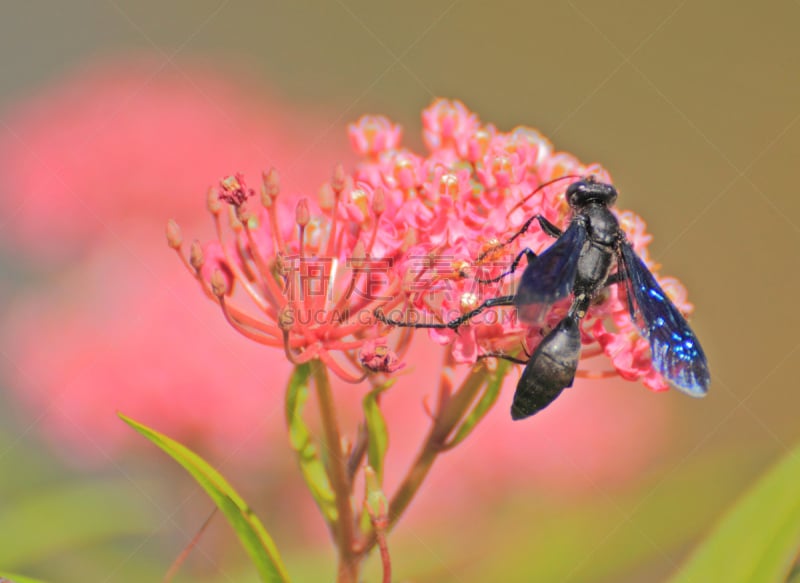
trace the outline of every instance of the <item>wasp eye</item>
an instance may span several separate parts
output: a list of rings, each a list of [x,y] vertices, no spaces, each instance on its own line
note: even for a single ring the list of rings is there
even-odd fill
[[[581,195],[584,191],[587,183],[583,180],[581,180],[571,184],[567,189],[566,194],[568,204],[573,205],[577,204]]]

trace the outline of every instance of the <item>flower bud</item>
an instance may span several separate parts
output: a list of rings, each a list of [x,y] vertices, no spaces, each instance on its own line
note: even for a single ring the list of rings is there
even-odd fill
[[[273,166],[266,172],[262,173],[262,202],[266,196],[273,201],[276,199],[280,191],[280,177],[278,172]]]
[[[310,213],[307,200],[305,197],[298,202],[296,209],[296,223],[301,227],[305,227],[309,223],[310,219]]]
[[[227,282],[225,277],[222,271],[217,268],[213,273],[211,277],[211,285],[213,294],[219,298],[225,295],[227,288]]]
[[[350,264],[353,269],[360,269],[364,267],[366,255],[366,249],[363,241],[359,240],[356,244],[352,252],[350,260]]]
[[[372,210],[376,216],[380,216],[384,212],[386,208],[385,196],[385,192],[382,187],[377,187],[374,191],[372,203]]]
[[[204,254],[200,243],[198,240],[194,240],[190,248],[189,261],[191,265],[195,270],[199,272],[205,262]]]
[[[333,209],[335,202],[335,195],[333,190],[330,184],[324,183],[320,188],[318,195],[320,208],[326,211]]]
[[[211,214],[216,216],[221,210],[222,206],[217,189],[213,188],[209,188],[207,194],[207,207]]]
[[[333,190],[337,195],[341,193],[345,189],[347,175],[342,164],[337,164],[334,170],[333,176],[331,182],[331,186]]]
[[[388,505],[388,501],[380,486],[379,479],[375,471],[372,467],[368,466],[365,468],[366,494],[366,505],[368,513],[373,521],[378,521],[383,522],[387,519]]]
[[[181,230],[177,222],[172,219],[170,219],[167,224],[166,229],[166,234],[167,240],[169,247],[176,249],[180,248],[183,240]]]

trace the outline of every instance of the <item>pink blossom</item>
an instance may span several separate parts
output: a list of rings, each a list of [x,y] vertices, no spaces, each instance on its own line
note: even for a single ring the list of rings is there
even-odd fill
[[[474,278],[490,279],[501,273],[525,246],[539,253],[553,243],[539,228],[531,228],[509,245],[504,243],[528,218],[540,213],[556,225],[566,225],[572,216],[563,194],[569,182],[563,181],[539,188],[559,177],[592,175],[603,182],[612,182],[609,173],[599,164],[584,164],[570,154],[558,151],[535,129],[518,127],[507,134],[485,125],[459,101],[439,100],[423,112],[424,139],[431,153],[425,159],[401,147],[382,152],[379,158],[364,158],[356,168],[359,181],[386,189],[389,211],[380,219],[381,230],[412,243],[396,258],[395,276],[403,282],[404,297],[396,296],[381,309],[401,315],[392,319],[404,321],[412,314],[426,321],[444,323],[469,311],[488,298],[514,292],[508,281],[494,285],[477,285]],[[605,353],[613,367],[604,374],[616,373],[628,380],[642,379],[654,391],[667,386],[651,364],[648,344],[637,334],[629,318],[627,302],[616,286],[611,286],[602,299],[590,308],[581,328],[585,360]],[[438,343],[453,344],[453,354],[459,362],[474,362],[480,355],[500,350],[520,354],[522,346],[532,352],[541,337],[562,317],[567,303],[562,301],[545,314],[537,305],[518,315],[512,307],[499,314],[482,313],[455,333],[449,330],[431,330],[430,335]],[[629,211],[615,210],[632,246],[654,272],[658,266],[651,263],[646,249],[652,238],[642,218]],[[676,303],[686,314],[692,309],[678,280],[664,279],[676,297]],[[480,149],[466,146],[480,142]],[[578,375],[589,374],[583,366]],[[391,127],[391,122],[383,121],[382,126]]]
[[[283,405],[280,394],[292,367],[281,353],[266,351],[236,335],[176,266],[162,244],[164,217],[174,215],[185,227],[205,218],[202,193],[231,167],[256,174],[273,163],[283,166],[284,192],[314,191],[343,153],[310,146],[318,136],[313,112],[298,113],[238,77],[185,61],[160,70],[161,61],[144,57],[116,59],[93,65],[9,109],[3,117],[9,128],[0,141],[0,180],[4,184],[0,207],[6,217],[3,232],[21,266],[43,279],[42,286],[24,288],[6,307],[0,342],[7,357],[4,367],[11,387],[46,436],[61,449],[85,460],[102,460],[116,452],[147,447],[144,441],[119,422],[114,413],[120,410],[194,447],[246,464],[265,458],[266,437],[283,433]],[[233,287],[234,273],[226,270],[224,249],[219,243],[195,247],[191,262],[201,261],[205,278],[221,272],[226,287]],[[38,261],[60,259],[58,274]],[[209,206],[225,206],[214,194]]]
[[[263,345],[282,347],[293,362],[319,358],[342,377],[355,382],[375,371],[392,372],[407,348],[409,330],[377,325],[373,319],[331,324],[331,306],[343,306],[351,318],[357,309],[368,316],[379,306],[385,315],[399,314],[401,320],[417,315],[426,321],[445,322],[476,307],[483,299],[511,292],[506,281],[493,284],[476,283],[475,276],[486,279],[499,275],[524,246],[540,252],[553,242],[536,227],[509,244],[504,243],[530,216],[540,213],[559,226],[568,223],[571,214],[563,195],[568,181],[539,187],[564,175],[593,175],[610,182],[608,172],[597,164],[585,165],[570,154],[557,152],[535,129],[519,128],[508,134],[484,125],[460,103],[439,101],[423,114],[430,154],[425,158],[398,145],[378,151],[353,143],[364,156],[351,177],[341,170],[320,190],[319,205],[304,203],[293,228],[285,232],[276,226],[287,223],[274,215],[297,201],[274,197],[257,208],[249,202],[247,210],[231,208],[230,237],[221,244],[226,251],[225,264],[246,294],[215,296],[231,325]],[[605,297],[590,309],[582,328],[584,356],[569,406],[553,408],[539,415],[555,438],[541,449],[498,446],[501,442],[518,443],[507,421],[507,409],[492,414],[506,423],[495,422],[482,459],[497,460],[491,448],[509,449],[514,455],[503,456],[509,467],[534,466],[549,455],[552,468],[574,478],[573,463],[592,477],[623,473],[644,462],[646,452],[662,443],[658,429],[665,419],[664,404],[641,400],[638,415],[620,415],[622,394],[613,387],[595,394],[581,379],[623,378],[640,379],[654,390],[662,390],[663,379],[651,367],[647,343],[633,332],[624,297],[614,285]],[[523,324],[512,309],[483,314],[457,330],[430,330],[430,337],[445,349],[439,356],[470,364],[487,353],[523,354],[531,351],[542,336],[564,315],[568,302],[561,302]],[[357,260],[391,260],[389,276],[378,289],[384,297],[353,303],[346,290],[354,275],[343,270],[328,278],[333,293],[324,301],[292,297],[288,286],[275,290],[275,278],[266,274],[282,273],[289,256],[326,257],[340,261],[349,255]],[[419,391],[403,391],[400,383],[385,395],[388,422],[401,425],[405,436],[426,423]],[[584,463],[577,449],[568,454],[562,444],[585,438],[589,452],[595,418],[615,419],[602,448],[620,464]],[[413,345],[398,379],[424,379],[423,391],[436,381],[438,366],[431,362],[431,349],[415,359]],[[642,255],[650,239],[640,218],[620,210],[622,227],[630,230],[631,245]],[[320,323],[304,323],[285,316],[305,301],[324,315]],[[394,440],[397,455],[411,454],[407,439]],[[207,293],[211,284],[201,270],[198,280]],[[342,363],[361,363],[362,375]],[[401,401],[401,393],[411,409],[390,403]],[[394,128],[390,121],[380,121],[380,128]],[[213,212],[215,222],[221,224],[221,214]],[[570,436],[561,432],[561,427],[570,426]]]
[[[332,180],[323,191],[322,210],[313,209],[306,198],[284,202],[276,187],[277,173],[272,171],[265,177],[262,192],[271,192],[259,205],[252,204],[242,175],[232,176],[221,180],[218,198],[229,203],[228,209],[213,208],[212,215],[218,237],[212,248],[222,250],[223,258],[217,262],[223,268],[208,275],[203,262],[192,262],[181,246],[171,244],[207,295],[218,303],[228,323],[248,339],[265,346],[280,347],[289,361],[298,365],[318,358],[343,380],[355,383],[365,379],[368,372],[393,372],[402,367],[397,351],[402,351],[403,342],[388,348],[385,338],[376,343],[378,332],[372,312],[381,303],[397,294],[399,285],[390,278],[391,262],[373,258],[372,252],[384,207],[381,187],[354,188],[352,179],[338,166]],[[295,204],[295,228],[283,229],[278,225],[286,225],[287,205]],[[229,282],[226,274],[232,274],[233,282]]]
[[[384,151],[394,149],[399,145],[402,134],[402,127],[393,123],[384,116],[372,115],[364,115],[356,122],[348,125],[348,133],[354,151],[361,156],[374,156]]]
[[[211,182],[235,169],[252,176],[271,165],[281,166],[286,190],[306,192],[315,189],[338,159],[312,144],[319,132],[312,118],[271,97],[239,75],[221,72],[201,63],[179,61],[165,68],[161,58],[143,56],[113,59],[93,64],[4,111],[3,121],[7,128],[0,137],[0,187],[6,196],[0,197],[0,210],[6,218],[2,235],[8,242],[45,258],[65,260],[91,247],[98,237],[112,238],[125,226],[143,222],[153,224],[152,237],[160,237],[164,216],[173,216],[183,224],[202,218],[202,207],[195,203]]]
[[[422,113],[424,129],[423,136],[426,145],[432,152],[455,149],[462,153],[468,150],[469,141],[473,139],[479,127],[477,115],[469,111],[461,101],[441,99],[438,99]]]

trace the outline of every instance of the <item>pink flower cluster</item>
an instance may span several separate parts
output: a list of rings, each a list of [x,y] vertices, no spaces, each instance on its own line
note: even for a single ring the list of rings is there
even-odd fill
[[[267,346],[283,347],[289,361],[297,365],[318,358],[342,379],[356,384],[366,378],[364,368],[378,372],[393,372],[400,367],[399,357],[380,338],[371,311],[399,292],[399,285],[389,277],[391,265],[384,260],[371,259],[384,203],[380,195],[367,198],[365,193],[354,188],[339,165],[331,182],[323,186],[319,203],[321,210],[313,215],[307,198],[296,200],[293,220],[286,205],[279,205],[280,183],[275,169],[263,174],[258,203],[254,191],[247,186],[242,175],[228,176],[209,194],[208,207],[214,219],[218,239],[203,246],[195,240],[187,254],[183,252],[183,243],[179,228],[173,221],[168,225],[167,238],[209,297],[218,301],[229,323],[249,339]],[[257,308],[261,315],[254,317],[251,307]]]
[[[353,177],[353,190],[368,196],[380,191],[386,211],[379,217],[380,227],[373,253],[395,259],[395,277],[402,280],[404,293],[383,305],[386,313],[398,308],[402,320],[414,315],[406,309],[411,304],[423,321],[446,322],[478,306],[484,299],[512,292],[506,284],[476,284],[474,276],[486,280],[503,272],[521,249],[528,247],[539,253],[553,242],[538,229],[532,229],[509,245],[503,245],[528,218],[540,213],[556,225],[565,226],[571,215],[563,194],[569,182],[561,181],[535,192],[543,185],[561,177],[592,175],[605,182],[612,182],[607,171],[597,164],[585,165],[568,153],[556,152],[550,142],[534,129],[519,127],[505,134],[490,124],[484,124],[460,102],[440,99],[423,112],[424,139],[430,154],[422,156],[400,147],[400,128],[381,116],[365,116],[349,127],[351,142],[362,158]],[[629,317],[624,293],[612,285],[605,300],[592,306],[582,325],[584,357],[606,353],[618,375],[630,380],[641,379],[651,390],[666,390],[667,384],[651,365],[648,343],[638,335]],[[530,352],[543,334],[563,316],[568,302],[561,302],[537,325],[521,325],[510,308],[504,315],[483,313],[457,332],[432,330],[431,335],[438,343],[453,344],[454,357],[461,362],[474,362],[479,355],[490,352],[518,353],[524,344]],[[651,239],[641,218],[629,211],[615,211],[634,248],[651,267],[646,248]],[[660,281],[680,309],[686,314],[693,310],[679,281],[667,278]],[[341,197],[346,201],[351,193],[346,188]],[[597,378],[597,370],[587,374]]]
[[[561,183],[545,189],[507,217],[511,207],[548,178],[574,173],[607,174],[559,152],[536,131],[522,128],[504,134],[482,123],[459,102],[439,101],[424,112],[425,139],[432,153],[425,158],[401,147],[401,128],[384,117],[367,115],[349,128],[354,150],[363,159],[351,176],[341,171],[312,198],[302,203],[296,193],[312,193],[342,152],[307,146],[316,136],[313,118],[303,128],[288,107],[207,68],[180,63],[182,75],[162,70],[150,59],[117,59],[79,73],[4,113],[6,131],[0,138],[0,207],[8,218],[4,232],[14,256],[44,283],[24,290],[5,307],[2,344],[6,357],[6,380],[55,443],[71,445],[84,458],[147,444],[116,419],[118,409],[191,445],[227,455],[241,450],[238,461],[261,458],[267,433],[283,433],[281,392],[292,366],[281,351],[263,350],[262,344],[285,348],[291,359],[328,358],[341,377],[354,381],[367,373],[399,371],[403,381],[385,395],[387,420],[394,429],[389,457],[412,457],[417,436],[429,423],[420,401],[437,383],[443,349],[419,343],[408,348],[412,331],[378,325],[372,311],[413,308],[422,317],[444,320],[500,288],[476,287],[471,276],[497,273],[523,244],[539,251],[552,241],[534,229],[512,246],[498,247],[530,213],[541,212],[560,226],[568,219]],[[484,463],[532,471],[542,483],[581,485],[571,472],[620,477],[641,467],[660,438],[666,407],[598,384],[577,399],[567,396],[532,425],[509,427],[506,410],[493,413],[469,441],[442,462],[457,468],[439,475],[486,477]],[[157,244],[165,215],[173,214],[186,229],[204,231],[198,195],[217,177],[236,168],[253,178],[265,164],[281,168],[283,187],[269,172],[253,190],[237,176],[212,190],[209,202],[222,238],[187,250],[186,261],[215,302],[220,296],[234,324],[260,341],[255,344],[236,337]],[[620,317],[587,322],[585,356],[605,351],[616,356],[615,364],[631,378],[650,375],[649,359],[612,289],[605,310]],[[518,351],[528,331],[511,316],[496,324],[479,319],[459,331],[431,333],[439,343],[451,343],[458,359],[471,362],[482,350]],[[644,253],[648,239],[640,219],[619,213],[638,252]],[[344,422],[355,423],[359,392],[338,392],[353,406],[343,412]],[[504,448],[521,430],[532,437],[530,448]],[[679,284],[660,280],[665,289],[680,294]],[[59,273],[46,272],[55,258],[61,260]],[[219,200],[220,193],[229,195],[236,207]],[[608,427],[597,427],[597,416],[607,420]],[[440,486],[452,492],[452,479]]]
[[[219,239],[204,249],[196,242],[185,261],[211,297],[217,297],[231,325],[247,336],[265,345],[283,346],[292,363],[320,358],[341,377],[355,383],[365,378],[357,353],[365,341],[392,333],[392,327],[377,326],[371,314],[378,309],[393,320],[444,323],[464,314],[491,297],[512,293],[508,279],[495,283],[479,283],[501,274],[526,246],[539,253],[553,242],[538,228],[510,240],[528,218],[540,213],[556,225],[566,225],[571,215],[563,194],[568,182],[555,179],[589,175],[611,183],[608,173],[599,164],[585,165],[569,154],[557,151],[538,131],[520,126],[507,134],[483,123],[460,102],[440,99],[423,112],[424,140],[430,152],[426,157],[401,147],[401,128],[383,116],[365,116],[348,128],[351,142],[361,160],[351,176],[338,167],[332,180],[321,188],[314,213],[305,198],[296,203],[294,222],[287,218],[288,209],[279,203],[277,172],[263,175],[259,202],[240,174],[224,179],[209,200]],[[626,300],[616,285],[590,309],[581,326],[585,357],[607,354],[615,370],[579,370],[578,374],[594,378],[618,374],[628,380],[640,379],[654,391],[669,387],[651,365],[648,343],[638,335],[629,317]],[[539,340],[564,314],[569,304],[564,300],[536,319],[539,324],[520,323],[513,309],[483,313],[457,331],[434,329],[430,334],[439,344],[451,344],[457,362],[473,362],[486,353],[518,354],[533,349]],[[643,220],[629,211],[616,211],[634,249],[647,261],[648,236]],[[232,298],[236,281],[266,317],[256,318]],[[680,282],[664,279],[665,288],[684,312],[692,311]],[[395,368],[409,334],[403,331],[391,347],[384,373]],[[222,202],[228,202],[227,222],[233,239],[224,239]],[[340,353],[350,368],[331,356]],[[302,287],[316,282],[318,293]]]

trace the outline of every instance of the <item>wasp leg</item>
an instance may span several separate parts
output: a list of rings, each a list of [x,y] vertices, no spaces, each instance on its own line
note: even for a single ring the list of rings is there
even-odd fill
[[[535,215],[526,221],[518,231],[501,246],[506,246],[511,243],[526,232],[534,220],[538,221],[543,231],[548,235],[554,238],[559,238],[564,232],[553,224],[542,215]],[[487,279],[475,279],[479,283],[495,283],[508,276],[513,274],[517,268],[523,256],[525,256],[529,264],[538,256],[530,249],[525,247],[517,256],[508,270],[495,278]],[[491,251],[487,251],[478,257],[478,262],[485,258]],[[492,251],[497,250],[496,246]]]
[[[514,305],[514,295],[508,295],[488,299],[474,309],[457,318],[445,323],[424,323],[406,322],[387,317],[379,307],[374,312],[375,317],[384,324],[400,327],[406,327],[430,329],[450,329],[455,330],[472,318],[487,309],[497,307],[511,306]]]
[[[611,274],[606,280],[604,287],[619,283],[624,282],[626,278],[624,272],[618,272]]]
[[[535,215],[534,219],[535,219],[539,222],[540,226],[545,233],[553,238],[559,238],[564,232],[548,220],[542,215]]]
[[[534,220],[539,222],[540,226],[545,233],[554,238],[558,238],[562,235],[563,231],[558,227],[552,223],[541,214],[537,214],[528,219],[516,233],[503,244],[503,246],[508,245],[519,237],[525,234]]]
[[[476,359],[479,360],[487,358],[496,358],[506,360],[516,364],[526,365],[529,361],[527,359],[525,360],[514,357],[503,353],[495,352],[490,352],[479,355]]]
[[[483,279],[477,278],[473,281],[484,284],[495,283],[508,276],[514,274],[522,258],[525,257],[528,264],[535,260],[537,256],[531,249],[525,248],[516,257],[507,271],[494,278],[488,279]]]
[[[518,231],[503,243],[495,246],[478,256],[477,262],[482,261],[485,257],[494,252],[498,249],[506,246],[510,244],[525,233],[526,233],[533,221],[538,221],[543,231],[551,237],[556,238],[561,237],[562,230],[553,224],[542,215],[537,214],[525,221]]]

